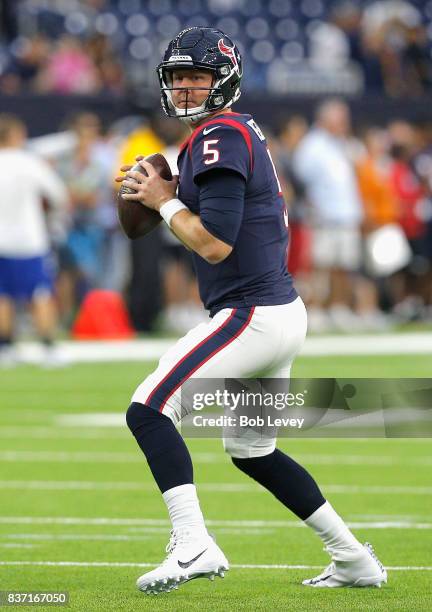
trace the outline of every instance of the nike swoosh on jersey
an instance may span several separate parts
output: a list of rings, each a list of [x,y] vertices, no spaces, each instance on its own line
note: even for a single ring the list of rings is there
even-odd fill
[[[189,561],[185,562],[178,560],[178,565],[182,568],[184,569],[189,567],[206,552],[207,549],[204,549],[203,551],[199,553],[199,554]]]
[[[208,128],[204,128],[203,133],[203,135],[207,135],[208,134],[212,131],[219,128],[220,127],[222,126],[216,126],[214,127]]]

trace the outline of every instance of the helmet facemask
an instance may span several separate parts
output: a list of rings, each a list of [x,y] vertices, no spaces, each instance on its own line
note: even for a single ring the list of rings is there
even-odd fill
[[[227,64],[214,69],[209,69],[208,66],[202,67],[194,65],[183,65],[166,62],[163,62],[158,68],[158,74],[160,83],[161,95],[161,101],[164,111],[168,116],[178,118],[183,122],[191,125],[209,116],[213,113],[228,107],[240,97],[240,92],[236,70]],[[211,87],[172,87],[172,71],[182,69],[206,70],[213,75],[213,82]],[[207,98],[197,107],[189,108],[188,102],[189,90],[209,91]],[[172,91],[186,90],[186,104],[184,108],[176,106],[173,101]],[[233,92],[234,86],[237,89]]]

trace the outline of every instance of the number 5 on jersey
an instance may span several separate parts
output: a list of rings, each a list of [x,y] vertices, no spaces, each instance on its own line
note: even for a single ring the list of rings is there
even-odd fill
[[[203,143],[203,155],[208,156],[204,161],[205,164],[208,165],[215,163],[219,160],[219,150],[213,146],[219,142],[219,139],[212,140],[205,140]]]

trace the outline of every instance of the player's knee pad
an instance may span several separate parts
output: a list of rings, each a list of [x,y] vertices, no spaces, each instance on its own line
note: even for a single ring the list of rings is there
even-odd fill
[[[272,468],[276,458],[276,453],[274,451],[268,455],[245,458],[232,457],[232,461],[235,466],[250,477],[260,482]]]
[[[126,415],[126,422],[128,426],[132,433],[142,426],[146,424],[146,414],[149,410],[149,408],[143,404],[136,402],[132,402],[129,406]]]
[[[251,440],[246,437],[224,437],[223,440],[224,449],[232,458],[245,459],[267,456],[274,452],[276,445],[276,439],[264,438],[260,438],[256,440]]]
[[[144,404],[137,402],[132,402],[129,407],[126,413],[126,421],[129,428],[134,435],[138,430],[147,429],[154,429],[158,427],[160,423],[164,423],[167,421],[168,417]]]

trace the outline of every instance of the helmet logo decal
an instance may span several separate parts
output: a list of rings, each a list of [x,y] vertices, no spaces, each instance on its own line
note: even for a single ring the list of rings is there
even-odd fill
[[[218,42],[218,47],[221,53],[226,56],[229,57],[233,65],[236,72],[240,75],[240,70],[235,52],[235,46],[230,47],[225,44],[223,38],[221,38]]]

